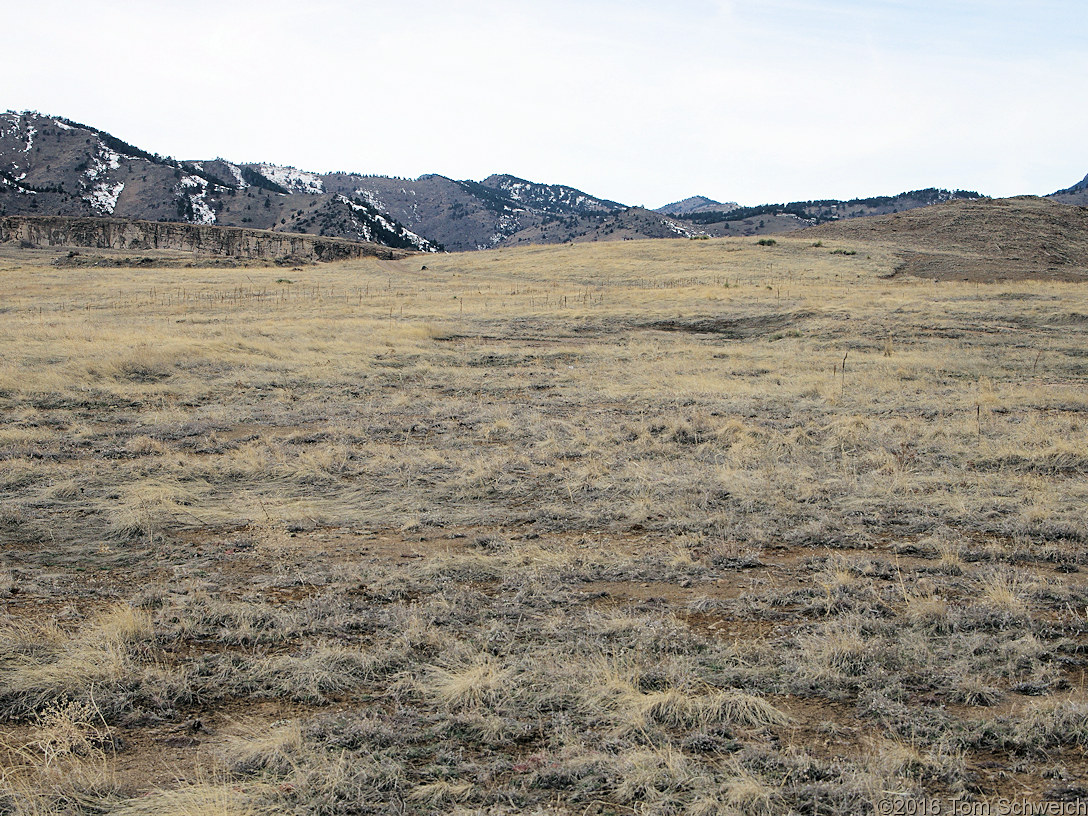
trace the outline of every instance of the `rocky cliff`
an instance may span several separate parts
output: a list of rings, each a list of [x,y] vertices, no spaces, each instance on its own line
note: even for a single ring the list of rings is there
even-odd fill
[[[303,234],[281,233],[263,230],[180,223],[85,217],[44,216],[2,216],[0,220],[0,243],[14,243],[27,247],[76,247],[133,251],[164,250],[192,253],[196,256],[220,257],[253,260],[305,262],[327,261],[366,257],[393,259],[405,257],[413,253],[380,245]]]
[[[59,215],[164,221],[290,232],[379,244],[397,248],[430,251],[438,248],[361,198],[324,192],[317,175],[270,165],[239,165],[220,159],[209,161],[180,161],[145,151],[98,129],[61,118],[31,112],[19,113],[0,114],[0,215]]]

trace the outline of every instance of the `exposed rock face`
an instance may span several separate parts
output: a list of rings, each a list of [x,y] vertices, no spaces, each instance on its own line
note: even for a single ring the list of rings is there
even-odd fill
[[[0,243],[10,242],[32,247],[79,247],[138,251],[160,249],[193,253],[194,255],[259,260],[329,261],[362,257],[393,259],[405,257],[414,253],[378,245],[302,234],[280,233],[263,230],[179,223],[83,217],[43,216],[0,216]]]

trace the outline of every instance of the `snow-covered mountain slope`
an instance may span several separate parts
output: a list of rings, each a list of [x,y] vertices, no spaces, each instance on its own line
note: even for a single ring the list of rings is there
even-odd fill
[[[499,192],[516,205],[537,212],[552,214],[570,214],[609,213],[625,209],[624,205],[594,197],[574,188],[562,185],[552,185],[528,181],[508,174],[495,174],[479,182],[482,186]]]
[[[434,251],[436,245],[363,201],[354,202],[325,191],[320,175],[269,164],[239,165],[223,159],[204,161],[180,161],[142,150],[98,129],[58,117],[10,112],[0,115],[0,214],[28,214],[115,217],[303,232],[382,243],[392,247]]]
[[[320,175],[298,170],[292,167],[286,167],[269,164],[249,165],[254,170],[289,193],[320,194],[326,192]]]

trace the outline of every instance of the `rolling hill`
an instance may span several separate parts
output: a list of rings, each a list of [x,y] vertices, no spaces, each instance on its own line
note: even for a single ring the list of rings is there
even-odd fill
[[[655,211],[667,215],[683,217],[698,213],[708,212],[721,213],[728,212],[740,206],[737,202],[723,203],[701,195],[697,195],[659,207]]]
[[[1024,196],[1006,199],[959,200],[889,215],[846,220],[814,227],[804,233],[818,240],[873,242],[894,246],[901,260],[896,272],[930,278],[985,281],[1038,278],[1088,281],[1088,209],[1038,197]]]

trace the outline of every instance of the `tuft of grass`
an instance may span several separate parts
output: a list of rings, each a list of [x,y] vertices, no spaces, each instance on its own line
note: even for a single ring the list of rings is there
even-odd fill
[[[926,595],[909,595],[906,599],[904,606],[904,614],[910,624],[927,628],[937,631],[948,631],[951,627],[948,602],[936,595],[930,594]]]
[[[301,726],[296,722],[274,725],[271,729],[264,725],[252,724],[244,726],[245,734],[230,738],[223,751],[226,764],[233,773],[245,775],[268,774],[275,776],[286,776],[296,767],[303,743]]]
[[[627,804],[653,802],[659,807],[664,807],[678,799],[677,795],[693,784],[702,772],[692,760],[671,746],[659,748],[649,748],[628,752],[615,762],[615,772],[618,778],[614,786],[614,796],[620,803]]]
[[[817,633],[805,638],[802,648],[806,668],[814,682],[832,681],[862,674],[870,664],[877,651],[871,641],[862,634],[856,622],[834,620]]]
[[[422,682],[422,688],[425,693],[434,697],[445,706],[453,710],[476,709],[493,706],[509,693],[514,673],[511,668],[502,666],[489,656],[481,656],[472,659],[463,664],[450,667],[432,667]]]
[[[456,802],[463,802],[469,800],[475,786],[469,782],[455,782],[447,780],[440,780],[433,782],[416,785],[408,792],[407,799],[425,806],[433,808]]]
[[[726,690],[694,695],[675,688],[637,695],[631,702],[643,716],[669,726],[691,729],[717,724],[723,724],[741,727],[761,727],[786,724],[789,719],[784,713],[760,697],[737,690]]]
[[[71,812],[72,807],[82,811],[94,811],[104,803],[115,803],[123,797],[123,781],[112,763],[114,736],[93,704],[69,702],[51,704],[36,715],[29,742],[11,747],[0,742],[0,808],[6,813],[35,815]]]
[[[7,659],[0,658],[0,702],[9,716],[24,716],[36,714],[67,701],[94,705],[93,693],[96,688],[106,695],[124,683],[141,677],[152,647],[154,631],[150,616],[146,611],[124,604],[118,604],[92,618],[79,634],[69,635],[52,625],[36,626],[12,626],[0,632],[0,643],[7,647]]]
[[[113,733],[92,701],[55,702],[47,706],[35,716],[34,730],[35,738],[27,747],[41,754],[46,765],[56,765],[65,760],[75,757],[87,757],[113,746]]]
[[[1027,613],[1027,606],[1022,596],[1024,591],[1020,580],[1016,574],[1010,571],[995,569],[985,574],[979,579],[980,603],[1008,617],[1016,619],[1023,618]]]
[[[938,562],[938,567],[943,571],[951,575],[959,575],[963,573],[965,568],[965,563],[962,557],[962,549],[953,542],[941,539],[937,544]]]
[[[777,812],[777,796],[775,790],[753,773],[738,765],[734,765],[731,775],[725,786],[725,799],[728,805],[748,814],[769,814]]]
[[[110,813],[119,816],[262,816],[276,811],[261,802],[260,790],[250,788],[244,791],[227,782],[211,782],[187,784],[171,789],[154,791],[138,798],[127,800],[110,809]]]

